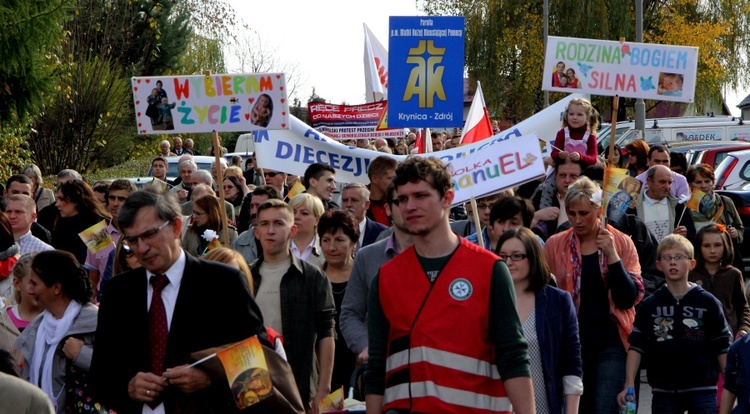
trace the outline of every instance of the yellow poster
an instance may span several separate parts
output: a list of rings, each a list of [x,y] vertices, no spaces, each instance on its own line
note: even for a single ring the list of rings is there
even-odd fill
[[[687,208],[703,214],[706,214],[712,203],[712,197],[704,192],[694,187],[691,192],[691,196],[686,204]]]
[[[343,386],[331,393],[322,400],[321,400],[319,404],[319,408],[318,412],[322,413],[344,409],[344,390]]]
[[[638,197],[640,193],[642,183],[636,178],[628,176],[626,169],[614,168],[606,168],[604,175],[603,185],[602,204],[605,208],[604,213],[607,218],[617,221],[630,208],[634,208]]]
[[[712,222],[717,223],[719,218],[721,217],[724,211],[724,204],[715,209],[715,201],[714,197],[696,188],[692,188],[690,199],[686,202],[686,207],[708,217],[712,210],[716,210],[712,217]]]
[[[216,353],[224,367],[233,396],[239,409],[244,409],[271,396],[273,387],[261,345],[258,340],[257,336],[253,336],[225,350]]]
[[[103,220],[98,223],[84,230],[78,234],[81,239],[92,253],[96,253],[107,247],[113,243],[108,228],[106,220]]]
[[[154,177],[151,183],[150,184],[157,188],[162,192],[166,192],[168,189],[168,183]]]
[[[297,180],[289,191],[288,195],[287,195],[289,199],[290,199],[299,194],[304,192],[305,188],[303,184],[298,180]]]

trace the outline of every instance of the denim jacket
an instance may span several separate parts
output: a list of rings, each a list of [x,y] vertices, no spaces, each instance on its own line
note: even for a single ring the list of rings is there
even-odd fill
[[[727,356],[727,363],[726,363],[724,388],[737,396],[737,406],[730,412],[737,414],[750,412],[750,335],[745,335],[730,346]]]

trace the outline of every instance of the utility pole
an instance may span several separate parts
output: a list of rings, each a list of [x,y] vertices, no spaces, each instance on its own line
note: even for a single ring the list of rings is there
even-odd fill
[[[543,0],[544,29],[543,30],[544,34],[543,44],[543,48],[546,54],[547,43],[548,39],[549,23],[549,0]],[[549,91],[545,90],[544,93],[544,108],[550,107],[549,96]],[[546,75],[543,75],[543,82],[546,82]],[[546,72],[546,68],[544,71]]]
[[[642,137],[645,137],[645,104],[643,98],[637,98],[634,107],[635,111],[635,129],[640,130]],[[643,42],[643,0],[635,0],[636,30],[636,42]]]

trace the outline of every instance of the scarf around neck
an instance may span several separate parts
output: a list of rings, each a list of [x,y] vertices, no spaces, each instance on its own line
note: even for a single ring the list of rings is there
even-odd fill
[[[50,397],[54,406],[57,406],[57,400],[65,387],[63,386],[59,392],[55,395],[53,388],[53,370],[55,354],[60,343],[67,334],[70,328],[80,313],[82,306],[80,302],[71,300],[62,318],[58,320],[46,309],[42,314],[42,320],[38,328],[36,335],[30,373],[30,383],[40,386],[43,391]],[[43,359],[44,352],[46,347],[46,354]],[[42,360],[44,360],[44,366],[42,366]]]

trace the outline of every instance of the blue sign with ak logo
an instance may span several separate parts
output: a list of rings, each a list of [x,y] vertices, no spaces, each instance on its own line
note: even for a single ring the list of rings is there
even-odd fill
[[[389,52],[389,74],[388,127],[407,127],[418,128],[431,127],[463,127],[463,88],[465,19],[461,16],[392,17],[390,19]]]

